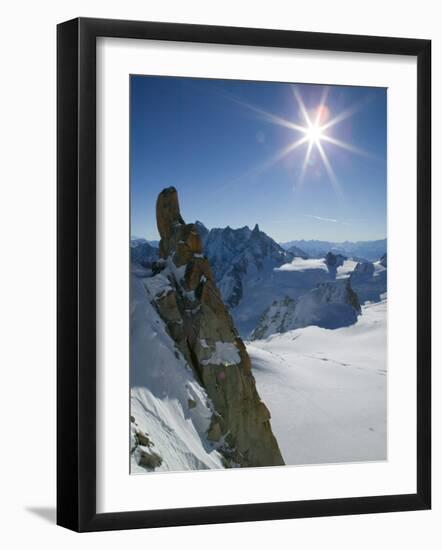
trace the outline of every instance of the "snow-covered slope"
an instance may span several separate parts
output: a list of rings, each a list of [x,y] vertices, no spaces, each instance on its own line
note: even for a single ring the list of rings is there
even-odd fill
[[[319,268],[300,270],[287,270],[269,265],[260,270],[251,269],[243,279],[243,287],[242,297],[238,305],[229,310],[241,335],[248,337],[257,324],[264,310],[276,300],[280,300],[287,296],[294,299],[307,292],[319,284],[330,280],[330,276],[327,270]]]
[[[336,273],[336,279],[340,279],[347,278],[354,270],[358,262],[352,259],[346,259],[342,262],[344,263],[338,267]]]
[[[386,374],[386,300],[379,303],[364,306],[356,324],[341,329],[329,330],[311,326],[272,336],[267,339],[247,343],[247,349],[252,361],[252,367],[260,394],[265,401],[271,413],[273,430],[278,440],[285,462],[290,465],[358,461],[387,459],[386,436]]]
[[[325,258],[305,259],[300,257],[296,257],[289,263],[284,264],[280,267],[275,269],[275,271],[279,271],[306,272],[310,270],[320,270],[324,271],[328,274],[328,268],[325,261]]]
[[[286,296],[282,301],[274,301],[262,315],[258,324],[251,335],[251,340],[266,338],[272,334],[286,332],[294,329],[312,325],[330,329],[334,329],[353,324],[357,321],[357,317],[361,312],[357,296],[353,291],[349,279],[324,283],[300,296],[296,301]]]
[[[202,469],[213,468],[223,468],[221,455],[216,451],[214,444],[207,439],[207,435],[213,411],[205,391],[196,380],[193,372],[167,332],[164,323],[151,303],[153,299],[143,279],[131,276],[131,373],[130,377],[131,415],[131,473],[145,473],[149,471]],[[148,465],[160,463],[154,468]]]
[[[272,262],[264,263],[261,270],[250,269],[243,278],[242,285],[242,297],[238,304],[230,310],[240,334],[248,338],[257,325],[262,314],[275,300],[282,300],[286,297],[297,299],[322,283],[326,283],[335,279],[337,269],[345,265],[345,258],[329,254],[326,258],[312,259],[294,258],[289,262],[276,267]]]

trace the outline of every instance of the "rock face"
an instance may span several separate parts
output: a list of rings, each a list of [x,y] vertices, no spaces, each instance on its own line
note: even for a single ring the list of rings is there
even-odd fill
[[[210,262],[224,302],[230,308],[235,308],[242,299],[244,292],[244,281],[247,276],[258,276],[270,271],[273,267],[277,267],[292,260],[294,255],[284,249],[255,225],[253,231],[247,226],[236,229],[228,227],[221,229],[213,229],[209,231],[202,225],[197,222],[198,230],[204,241],[204,250]]]
[[[155,305],[177,347],[189,364],[212,402],[214,411],[207,435],[209,440],[215,443],[225,458],[225,465],[247,467],[280,465],[284,464],[277,442],[271,430],[269,411],[258,395],[249,357],[245,347],[220,296],[209,262],[203,254],[202,240],[196,224],[186,224],[181,217],[176,189],[170,187],[163,190],[158,197],[156,211],[158,228],[161,238],[159,246],[160,259],[153,267],[154,276],[149,283],[150,290],[155,297]]]
[[[354,283],[359,282],[357,281],[369,279],[374,275],[375,269],[373,262],[363,261],[362,262],[358,262],[352,274],[352,279]]]
[[[376,302],[381,300],[387,290],[387,257],[385,254],[381,259],[375,262],[361,261],[356,266],[350,277],[352,287],[356,292],[361,303],[369,302]]]
[[[150,268],[154,262],[158,260],[158,248],[154,247],[146,241],[139,239],[131,242],[130,255],[132,264],[138,264],[144,268]]]
[[[292,253],[295,257],[299,257],[303,259],[307,259],[309,258],[309,254],[308,254],[298,247],[296,246],[292,246],[287,249],[288,252]]]
[[[344,264],[344,262],[347,258],[340,254],[334,254],[329,251],[325,257],[325,262],[329,271],[330,275],[333,280],[336,279],[337,269]]]
[[[280,300],[275,300],[265,311],[262,315],[257,326],[251,334],[251,339],[254,340],[262,339],[266,338],[272,334],[279,333],[284,333],[294,328],[295,320],[296,300],[287,296]]]
[[[251,336],[252,340],[268,338],[271,334],[281,333],[311,325],[329,329],[334,329],[354,324],[362,311],[357,296],[351,287],[350,278],[341,280],[319,284],[315,289],[304,294],[295,300],[287,297],[279,301],[274,301],[271,305],[263,314],[257,326]]]

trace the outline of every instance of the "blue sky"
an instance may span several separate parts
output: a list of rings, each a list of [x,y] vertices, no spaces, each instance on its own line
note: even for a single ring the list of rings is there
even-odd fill
[[[165,187],[172,185],[178,189],[182,215],[186,222],[201,221],[208,227],[238,227],[259,224],[260,228],[279,242],[298,239],[318,239],[335,241],[380,239],[386,237],[386,89],[353,87],[163,77],[131,76],[131,235],[157,240],[155,204],[158,193]],[[306,141],[283,156],[284,151],[303,137]],[[309,119],[312,127],[317,119],[320,131],[307,131]],[[306,162],[306,153],[310,147],[310,154]],[[316,118],[322,101],[320,117]],[[302,105],[307,113],[307,119],[303,114]]]

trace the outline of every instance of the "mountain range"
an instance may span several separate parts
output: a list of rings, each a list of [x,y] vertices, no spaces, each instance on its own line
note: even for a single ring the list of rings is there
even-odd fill
[[[351,276],[351,284],[362,304],[368,301],[379,301],[386,290],[386,240],[336,243],[325,241],[290,241],[282,246],[260,229],[257,223],[252,230],[247,226],[235,229],[230,227],[209,229],[199,220],[194,225],[201,238],[203,254],[208,260],[223,301],[229,310],[241,335],[247,339],[257,327],[263,313],[272,303],[288,299],[295,300],[319,285]],[[158,259],[159,250],[145,239],[135,238],[131,240],[131,259],[133,264],[143,271],[152,267]],[[384,267],[380,258],[384,258]]]
[[[187,224],[181,217],[176,189],[167,187],[157,199],[157,225],[161,239],[158,244],[139,238],[131,239],[130,368],[131,427],[130,456],[132,473],[247,467],[384,459],[386,451],[385,402],[387,256],[385,251],[373,261],[345,253],[350,248],[347,242],[345,250],[330,249],[315,258],[295,245],[286,250],[257,226],[250,227],[209,229],[200,221]]]
[[[363,241],[352,242],[350,241],[338,242],[315,240],[296,240],[280,243],[283,248],[299,255],[303,254],[307,257],[312,258],[320,258],[325,256],[329,252],[338,253],[348,257],[351,257],[373,261],[378,259],[387,252],[387,239],[379,239],[381,240]]]

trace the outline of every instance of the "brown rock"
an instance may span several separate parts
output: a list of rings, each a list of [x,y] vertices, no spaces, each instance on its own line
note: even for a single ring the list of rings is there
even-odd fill
[[[221,427],[219,423],[217,422],[213,422],[210,427],[208,431],[207,436],[210,441],[218,442],[221,438],[222,436]]]
[[[182,321],[182,317],[178,308],[176,297],[176,292],[170,291],[166,294],[164,294],[156,300],[159,310],[161,316],[166,322],[171,323],[177,323]]]
[[[170,236],[175,226],[179,224],[185,224],[181,216],[179,206],[177,193],[175,187],[170,187],[163,190],[159,195],[157,200],[156,209],[157,226],[161,239],[168,239]]]
[[[152,451],[147,451],[143,449],[138,448],[137,453],[137,460],[139,465],[148,469],[153,470],[161,465],[163,460],[161,456],[156,453]]]
[[[191,409],[196,408],[197,404],[195,400],[191,398],[188,398],[188,405],[189,409]]]
[[[194,224],[186,224],[180,214],[177,191],[171,186],[161,192],[157,201],[157,225],[161,236],[160,255],[164,258],[171,258],[176,267],[186,266],[183,279],[176,280],[174,275],[169,275],[172,291],[156,299],[159,314],[166,323],[170,334],[177,346],[193,369],[197,378],[204,387],[215,409],[207,437],[212,441],[219,441],[224,437],[224,442],[220,449],[229,465],[252,466],[263,466],[280,465],[284,463],[270,424],[270,413],[258,394],[247,351],[235,328],[231,317],[216,286],[208,260],[202,256],[202,242]],[[213,364],[217,359],[219,349],[228,351],[228,360]]]
[[[139,445],[147,447],[151,447],[153,444],[150,440],[147,434],[137,430],[136,435],[138,442]]]
[[[208,260],[203,258],[197,258],[193,257],[187,264],[185,275],[185,285],[188,290],[196,290],[201,283],[202,282],[206,282],[201,278],[203,277],[207,280],[213,281],[213,275]],[[202,286],[201,291],[202,293]]]

